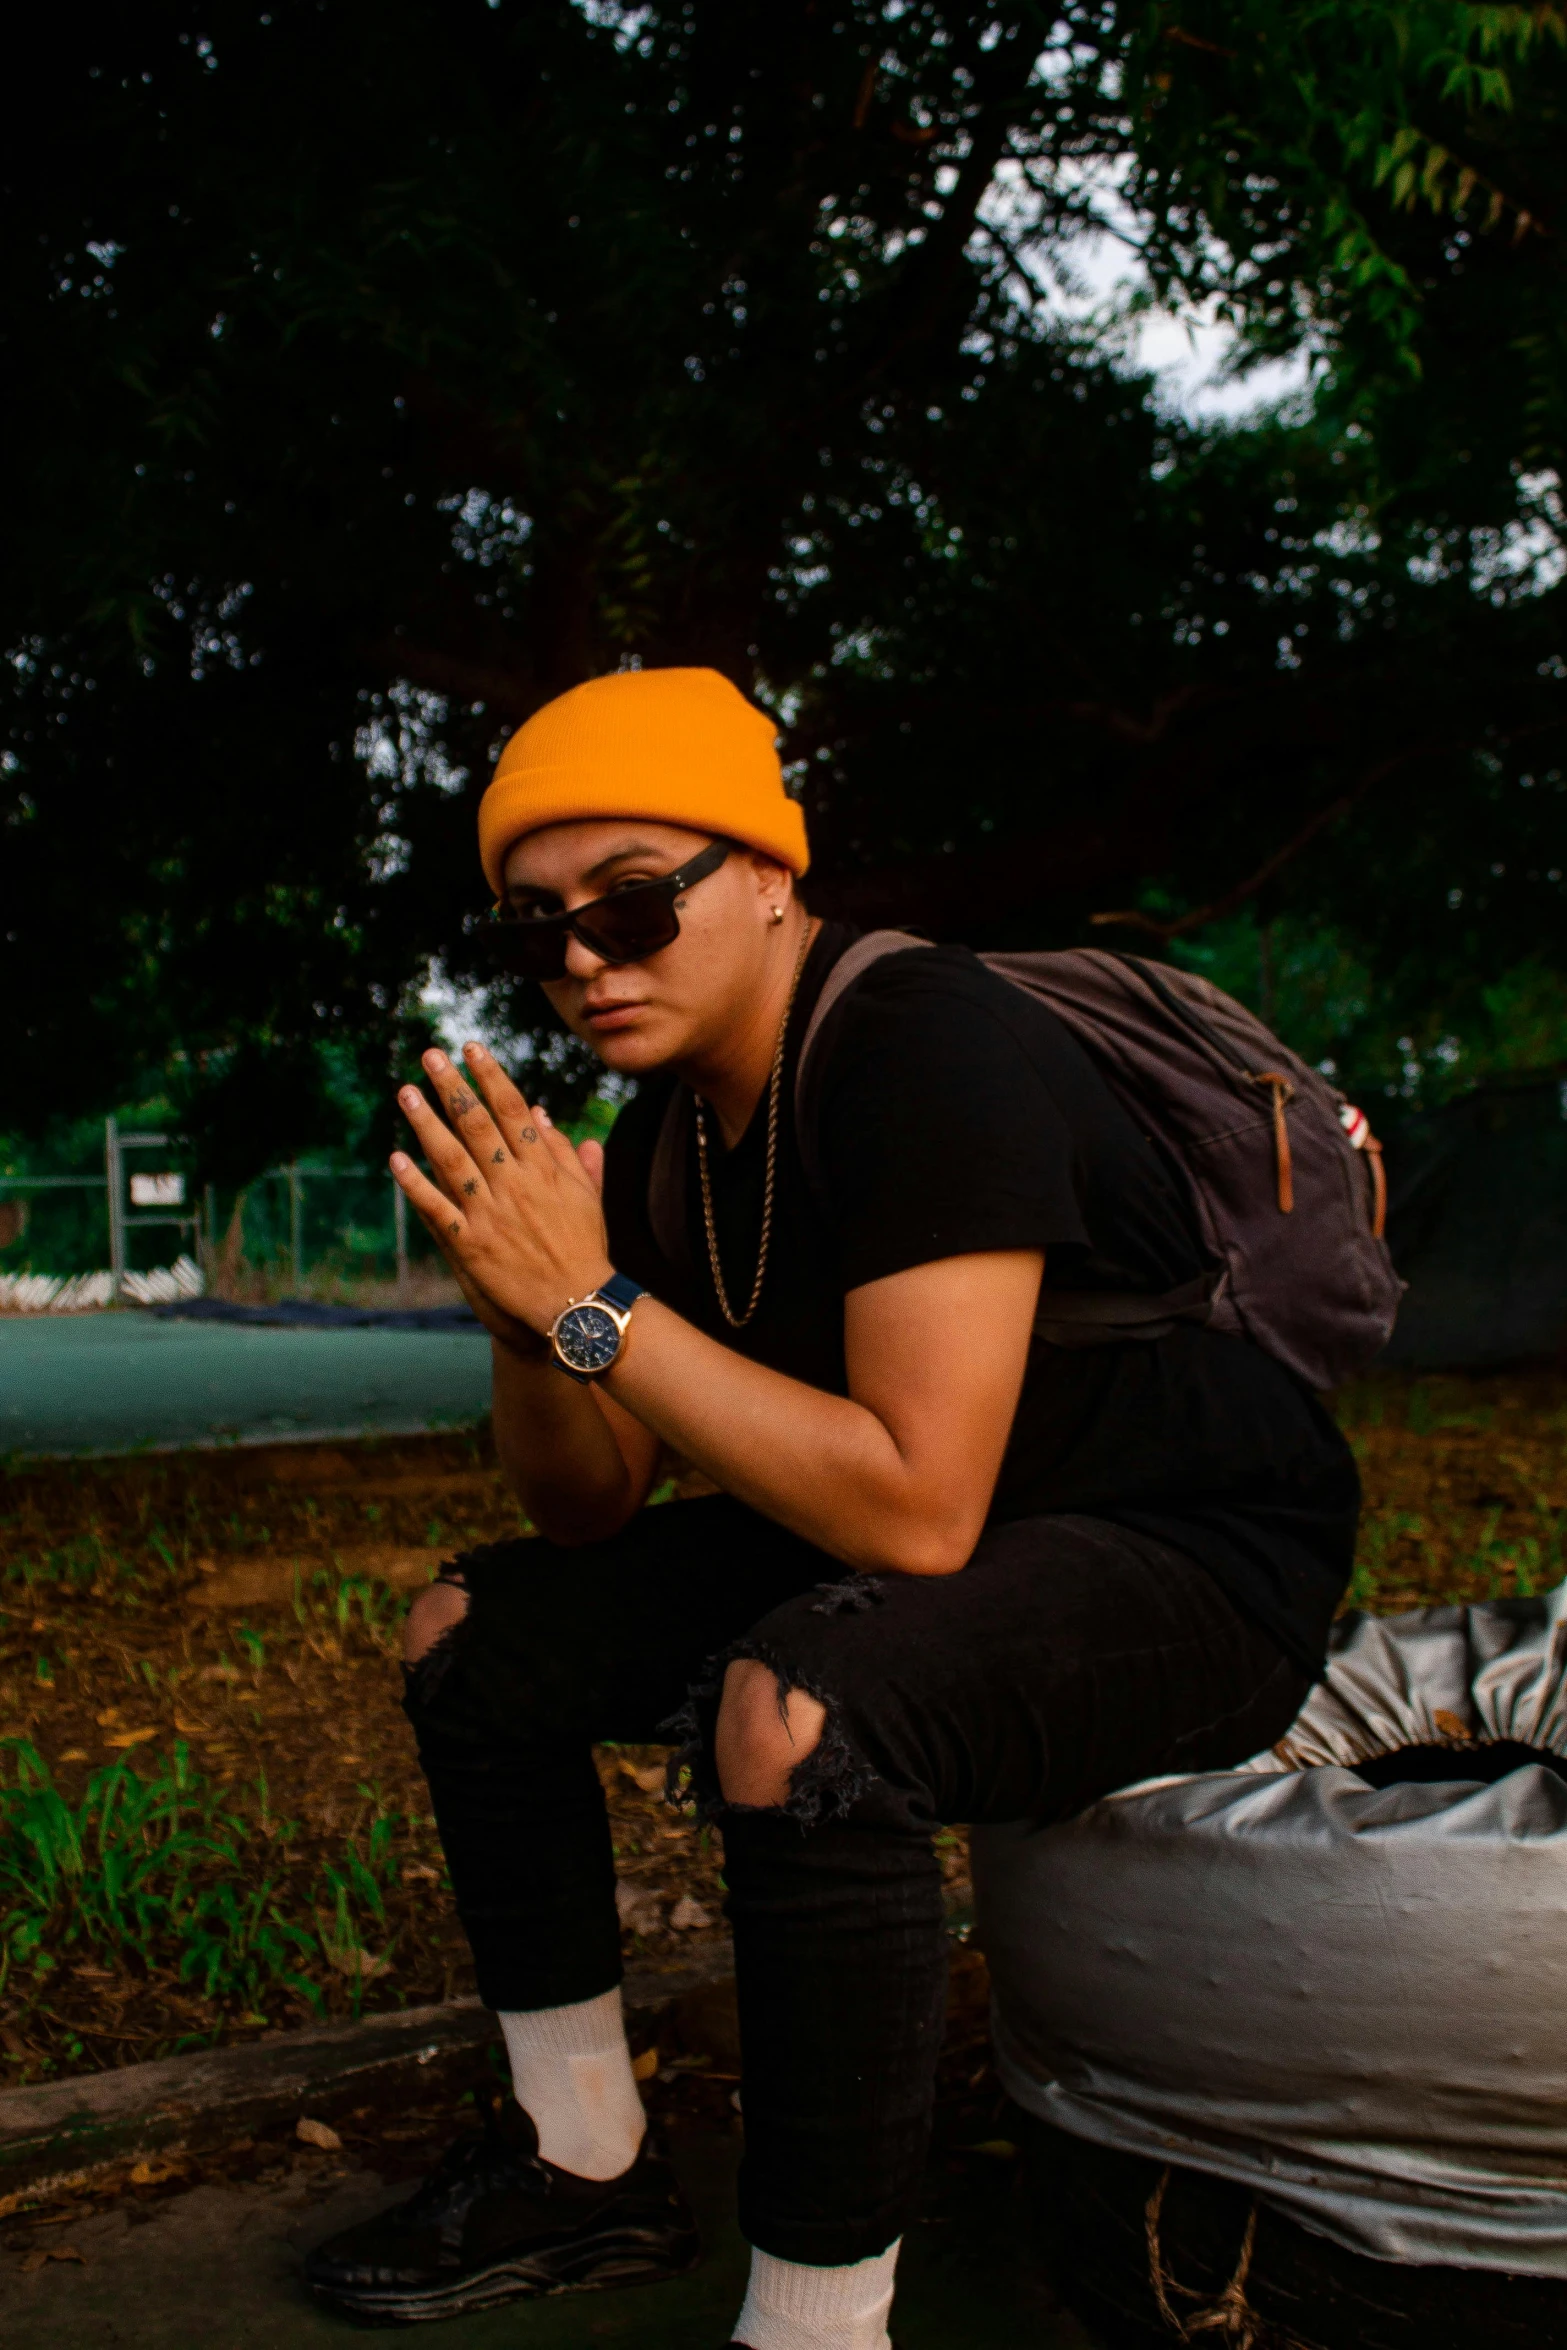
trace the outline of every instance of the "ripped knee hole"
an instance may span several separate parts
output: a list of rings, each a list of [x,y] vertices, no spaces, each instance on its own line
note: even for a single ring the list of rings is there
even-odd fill
[[[456,1578],[443,1577],[426,1588],[411,1604],[405,1624],[403,1656],[410,1667],[421,1662],[466,1619],[469,1608],[469,1595],[464,1585]]]
[[[818,1748],[827,1722],[827,1706],[802,1688],[788,1686],[774,1668],[753,1658],[736,1658],[727,1666],[714,1738],[714,1761],[724,1799],[731,1803],[766,1807],[784,1805],[790,1797],[794,1772]]]

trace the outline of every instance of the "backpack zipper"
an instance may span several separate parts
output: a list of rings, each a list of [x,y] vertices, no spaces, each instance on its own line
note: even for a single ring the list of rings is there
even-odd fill
[[[1170,1013],[1232,1067],[1246,1084],[1270,1086],[1278,1210],[1285,1215],[1294,1212],[1293,1168],[1290,1141],[1284,1113],[1287,1103],[1297,1097],[1293,1082],[1281,1071],[1254,1071],[1222,1035],[1174,993],[1154,968],[1142,958],[1117,953],[1116,959],[1141,980]]]

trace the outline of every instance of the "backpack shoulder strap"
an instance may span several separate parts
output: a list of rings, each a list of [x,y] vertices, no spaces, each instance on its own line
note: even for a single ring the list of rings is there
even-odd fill
[[[864,934],[845,951],[829,972],[807,1027],[796,1066],[795,1099],[797,1117],[802,1103],[808,1063],[825,1022],[848,989],[877,962],[896,953],[929,946],[932,942],[895,929],[881,929]]]
[[[1153,1340],[1168,1334],[1179,1321],[1206,1322],[1226,1277],[1217,1267],[1163,1295],[1041,1290],[1034,1326],[1035,1337],[1064,1348],[1081,1348],[1130,1339]],[[848,949],[829,973],[805,1036],[796,1073],[796,1119],[801,1157],[813,1195],[821,1206],[825,1188],[816,1156],[810,1118],[803,1114],[808,1060],[823,1026],[835,1006],[864,973],[886,956],[933,943],[897,929],[867,932]]]

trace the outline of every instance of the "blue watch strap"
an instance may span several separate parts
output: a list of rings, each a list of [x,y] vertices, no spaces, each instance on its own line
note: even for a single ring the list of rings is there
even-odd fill
[[[622,1309],[629,1309],[639,1298],[647,1293],[643,1287],[628,1276],[615,1271],[609,1279],[599,1285],[598,1294]]]

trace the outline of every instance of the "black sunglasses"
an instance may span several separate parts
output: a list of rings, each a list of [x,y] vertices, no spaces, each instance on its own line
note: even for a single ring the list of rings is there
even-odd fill
[[[548,915],[504,908],[475,935],[494,968],[544,982],[565,975],[567,946],[573,934],[595,955],[614,965],[642,960],[674,942],[681,930],[675,901],[692,886],[718,869],[730,854],[733,843],[719,838],[673,873],[651,881],[635,883],[572,910]]]

